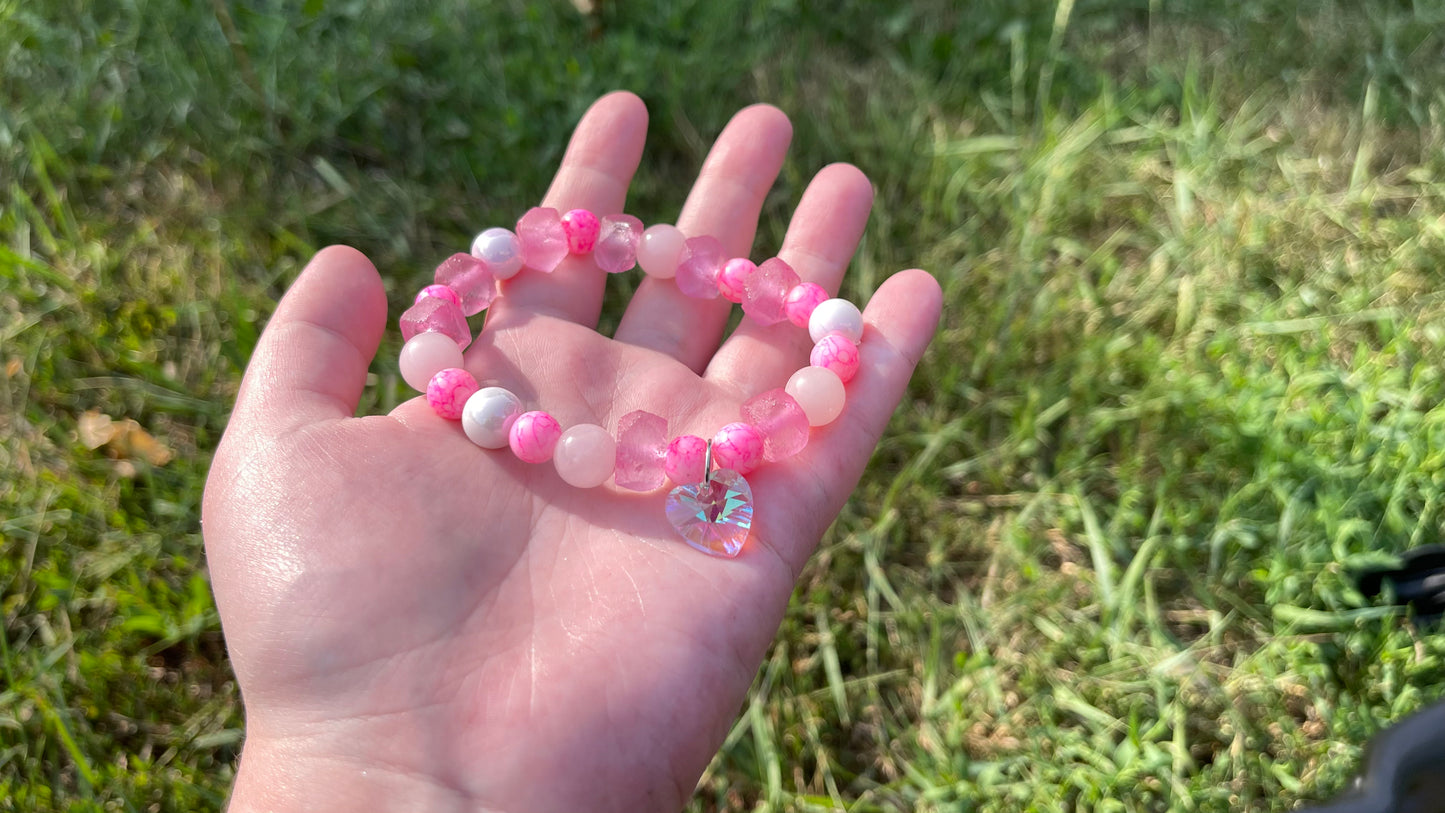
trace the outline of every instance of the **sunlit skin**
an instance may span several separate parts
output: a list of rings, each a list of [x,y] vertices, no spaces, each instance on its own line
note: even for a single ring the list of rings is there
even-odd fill
[[[866,304],[860,371],[848,387],[845,411],[792,460],[766,464],[749,477],[757,503],[752,536],[734,561],[705,556],[680,541],[663,512],[664,490],[641,496],[606,486],[581,491],[562,482],[549,464],[525,464],[507,450],[481,450],[418,396],[384,416],[353,417],[381,335],[394,327],[376,268],[357,250],[335,246],[318,253],[282,300],[257,346],[207,485],[203,521],[209,568],[246,711],[247,737],[230,810],[674,811],[683,806],[728,729],[780,621],[799,570],[850,494],[938,321],[941,294],[931,275],[913,269],[888,278]],[[607,276],[588,258],[573,257],[550,275],[527,271],[508,281],[465,359],[477,381],[501,384],[568,426],[590,421],[614,429],[619,417],[640,408],[667,418],[670,433],[711,437],[753,394],[784,385],[813,347],[806,331],[786,322],[764,328],[746,322],[723,340],[731,302],[687,299],[670,280],[644,280],[612,339],[595,332]],[[792,128],[779,110],[757,105],[739,112],[715,143],[677,223],[684,233],[715,235],[731,257],[749,255],[761,205],[784,159]],[[642,156],[647,114],[637,97],[618,92],[599,100],[582,119],[543,203],[560,211],[624,212],[627,186]],[[834,164],[818,172],[795,209],[781,254],[803,278],[835,293],[869,216],[871,184],[855,167]]]

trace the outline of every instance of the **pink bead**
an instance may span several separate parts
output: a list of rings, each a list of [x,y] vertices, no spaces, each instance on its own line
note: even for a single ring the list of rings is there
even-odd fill
[[[536,464],[545,462],[551,459],[562,432],[559,422],[548,413],[541,411],[531,411],[518,416],[513,422],[509,430],[509,446],[516,457],[524,462]]]
[[[668,224],[657,224],[646,229],[638,246],[638,263],[647,275],[660,279],[670,279],[675,276],[678,264],[685,246],[686,237],[676,227]]]
[[[805,413],[796,400],[782,388],[766,391],[744,402],[740,412],[745,421],[756,428],[764,438],[763,458],[767,461],[784,460],[798,453],[807,445],[810,425]]]
[[[440,264],[433,275],[435,283],[449,287],[458,295],[462,313],[466,316],[474,315],[487,308],[496,296],[496,279],[483,261],[465,253],[456,253]]]
[[[446,285],[440,284],[434,284],[423,287],[416,297],[413,303],[420,302],[423,298],[430,297],[436,297],[450,301],[460,306],[461,302],[460,298],[456,292]]]
[[[845,383],[851,380],[857,373],[860,363],[858,347],[845,335],[838,333],[831,333],[816,344],[810,355],[811,366],[827,369],[835,373],[840,380]]]
[[[667,476],[674,483],[679,485],[697,483],[703,479],[707,443],[703,438],[693,435],[681,435],[674,439],[667,448],[664,469]]]
[[[440,417],[449,420],[460,420],[465,403],[480,387],[473,376],[464,369],[452,367],[437,372],[431,379],[426,388],[426,395],[429,404]]]
[[[719,275],[718,284],[719,291],[723,297],[734,303],[739,303],[743,301],[746,279],[757,270],[757,266],[750,260],[746,258],[735,258],[727,261],[723,266]]]
[[[822,426],[832,422],[841,414],[845,403],[846,393],[841,379],[828,368],[810,366],[799,369],[791,376],[784,390],[795,399],[803,410],[811,426]]]
[[[803,328],[808,328],[810,318],[813,312],[819,304],[828,299],[828,294],[821,286],[807,281],[796,286],[788,293],[784,303],[784,312],[789,321],[796,326]]]
[[[666,478],[664,467],[668,447],[666,418],[641,410],[623,415],[618,424],[614,481],[618,487],[641,492],[651,491],[663,485]]]
[[[404,312],[401,317],[400,324],[404,340],[409,340],[420,333],[433,332],[441,333],[451,337],[462,350],[471,342],[470,330],[461,308],[456,304],[444,299],[433,297],[425,297]]]
[[[826,300],[817,305],[810,316],[808,326],[810,337],[816,344],[829,334],[836,332],[841,333],[855,343],[861,340],[863,329],[863,320],[858,307],[845,299],[836,298]]]
[[[783,321],[786,317],[784,306],[788,293],[799,284],[800,278],[790,265],[779,258],[775,257],[767,260],[759,266],[756,272],[746,279],[742,303],[744,312],[758,325],[767,326]]]
[[[722,264],[722,246],[716,238],[709,236],[702,236],[687,239],[676,269],[676,283],[681,292],[690,297],[700,299],[711,299],[719,297],[718,278]]]
[[[616,214],[603,217],[601,221],[596,245],[593,251],[594,260],[601,269],[608,273],[619,273],[627,271],[635,267],[637,260],[637,249],[643,233],[643,224],[638,218],[624,214]]]
[[[712,450],[714,462],[718,468],[730,469],[744,475],[751,473],[763,462],[765,439],[761,432],[750,424],[739,422],[724,425],[714,437]]]
[[[574,209],[561,216],[561,220],[567,239],[569,251],[574,254],[586,254],[591,252],[595,246],[600,230],[600,221],[593,213],[585,209]]]
[[[533,207],[517,221],[516,233],[525,267],[546,273],[552,272],[569,253],[567,234],[558,212],[551,207]]]
[[[553,462],[560,477],[569,484],[578,488],[590,488],[602,485],[612,474],[615,465],[616,445],[612,437],[600,425],[582,424],[567,429],[560,437],[554,451]]]
[[[438,373],[448,368],[460,367],[464,361],[461,349],[453,339],[445,334],[429,332],[418,334],[406,341],[399,355],[399,366],[402,375],[407,384],[417,391],[427,392],[430,380]]]
[[[518,237],[512,232],[504,228],[494,227],[485,230],[475,237],[470,250],[471,255],[483,261],[488,269],[497,280],[509,279],[517,274],[523,266],[520,243]]]

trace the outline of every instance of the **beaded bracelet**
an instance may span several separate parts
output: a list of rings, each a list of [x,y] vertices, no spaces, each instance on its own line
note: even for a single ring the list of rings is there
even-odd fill
[[[618,488],[649,493],[672,481],[665,513],[684,540],[706,554],[737,557],[750,531],[753,515],[752,489],[744,477],[763,463],[787,459],[807,446],[810,428],[829,424],[843,411],[845,384],[857,373],[863,324],[859,308],[844,299],[830,299],[820,285],[803,282],[787,262],[775,257],[757,265],[745,258],[724,259],[720,242],[709,236],[687,238],[674,226],[663,224],[644,229],[639,219],[621,213],[600,218],[581,208],[560,215],[554,208],[529,209],[512,231],[491,227],[475,237],[469,253],[456,253],[437,266],[433,284],[424,287],[399,321],[405,342],[399,360],[406,383],[424,393],[439,417],[460,421],[466,436],[484,449],[510,448],[517,458],[529,463],[552,462],[559,476],[573,487],[592,488],[612,479]],[[547,411],[526,411],[518,397],[502,387],[483,387],[463,368],[462,352],[472,341],[467,317],[484,311],[500,294],[498,285],[526,268],[549,274],[569,255],[589,255],[607,273],[621,273],[639,265],[651,277],[673,280],[685,295],[706,300],[720,296],[741,305],[747,317],[764,326],[784,321],[807,328],[814,343],[809,365],[793,373],[785,387],[761,393],[741,405],[741,420],[723,426],[710,440],[686,433],[669,438],[666,418],[639,409],[620,418],[615,438],[599,425],[581,424],[564,429]]]

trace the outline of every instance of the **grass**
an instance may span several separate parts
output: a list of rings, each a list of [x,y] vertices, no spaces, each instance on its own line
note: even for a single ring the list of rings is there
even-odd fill
[[[0,0],[0,634],[0,810],[220,810],[242,737],[240,709],[206,579],[198,524],[200,487],[260,321],[315,246],[350,241],[379,260],[396,308],[435,260],[493,212],[516,212],[542,193],[570,125],[596,94],[619,85],[641,93],[654,114],[647,162],[628,207],[646,220],[671,219],[710,139],[736,107],[760,98],[781,105],[797,122],[794,154],[769,203],[756,254],[778,245],[785,216],[812,172],[830,160],[852,160],[875,178],[879,205],[852,272],[850,294],[865,296],[891,269],[922,264],[945,282],[946,320],[864,482],[807,570],[747,707],[699,788],[691,810],[1285,810],[1344,788],[1370,735],[1441,695],[1445,647],[1438,635],[1357,595],[1351,571],[1441,536],[1445,381],[1445,80],[1441,4],[1316,3],[1308,13],[1280,0],[1203,0],[1191,4],[1085,2],[852,4],[626,1],[585,17],[563,2],[257,4]],[[89,409],[136,421],[175,452],[166,465],[113,460],[79,442],[79,417]],[[383,410],[405,397],[389,345],[379,355],[363,409]]]

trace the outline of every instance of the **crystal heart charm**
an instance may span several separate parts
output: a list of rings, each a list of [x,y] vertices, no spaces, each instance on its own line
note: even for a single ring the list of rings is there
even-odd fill
[[[727,468],[714,471],[701,483],[681,485],[671,490],[666,501],[666,515],[681,536],[693,547],[708,554],[731,558],[739,554],[748,536],[753,517],[753,500],[750,486],[740,474]]]

